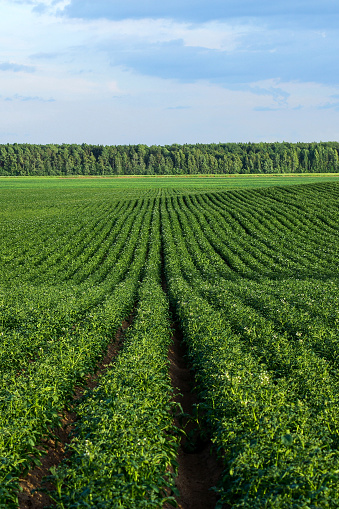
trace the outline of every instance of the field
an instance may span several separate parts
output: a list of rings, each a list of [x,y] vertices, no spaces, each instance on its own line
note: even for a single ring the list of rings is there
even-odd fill
[[[26,189],[30,188],[43,189],[55,188],[60,189],[98,188],[113,189],[117,191],[124,189],[125,190],[170,188],[171,189],[199,189],[228,188],[263,187],[275,185],[280,185],[299,184],[321,182],[334,182],[339,180],[339,173],[296,173],[290,174],[286,174],[228,175],[152,176],[101,176],[37,177],[6,177],[0,176],[0,189]]]
[[[59,508],[166,508],[177,501],[183,509],[193,507],[181,491],[183,454],[205,458],[207,448],[216,459],[216,477],[212,497],[200,507],[264,509],[339,508],[339,355],[339,241],[339,180],[337,175],[308,175],[260,176],[66,179],[0,178],[1,279],[0,294],[0,508],[43,507],[43,503]],[[180,370],[191,376],[195,383],[193,404],[188,411],[180,382]],[[35,473],[54,455],[46,484]],[[178,362],[174,344],[183,352]],[[43,486],[46,493],[29,493]]]

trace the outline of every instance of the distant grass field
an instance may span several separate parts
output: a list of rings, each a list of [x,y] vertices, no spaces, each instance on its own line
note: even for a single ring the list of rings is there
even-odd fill
[[[86,177],[82,176],[58,177],[0,177],[0,189],[21,189],[36,188],[43,189],[56,188],[63,189],[86,188],[125,189],[145,189],[166,188],[189,189],[193,188],[203,190],[218,188],[233,188],[262,187],[321,182],[326,182],[330,181],[335,182],[339,181],[339,174],[330,173],[326,174],[322,173],[317,174],[313,173],[307,174],[284,174],[264,175],[260,174],[252,175],[233,175],[165,176],[123,176],[119,177],[113,176],[92,176]]]
[[[339,182],[339,174],[330,173],[326,174],[310,174],[250,175],[240,175],[150,176],[101,176],[39,177],[0,177],[0,218],[6,217],[9,213],[12,218],[20,218],[23,211],[25,218],[38,216],[43,217],[59,214],[59,210],[71,202],[84,205],[94,201],[99,205],[104,200],[117,200],[131,198],[162,196],[169,193],[179,195],[189,193],[199,194],[207,191],[249,188],[261,188],[275,186],[284,186],[328,182]]]

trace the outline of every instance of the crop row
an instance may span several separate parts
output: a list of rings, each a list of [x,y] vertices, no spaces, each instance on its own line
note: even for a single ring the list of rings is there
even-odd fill
[[[56,470],[52,479],[57,488],[53,497],[58,507],[140,508],[161,507],[167,501],[175,500],[169,494],[173,490],[177,441],[174,425],[171,399],[172,389],[168,372],[168,350],[171,339],[168,311],[168,302],[160,284],[160,239],[159,206],[154,211],[149,244],[149,252],[138,294],[138,304],[134,322],[127,332],[122,351],[117,360],[100,379],[99,385],[93,390],[87,392],[77,410],[78,419],[75,439],[70,446],[71,458]]]
[[[30,328],[23,316],[2,331],[1,358],[2,359],[0,401],[0,453],[2,460],[0,466],[0,502],[3,507],[17,507],[18,476],[25,472],[41,453],[36,447],[41,439],[49,434],[49,430],[59,424],[64,406],[71,400],[75,387],[92,372],[122,320],[130,311],[135,300],[148,249],[148,232],[152,217],[153,203],[145,202],[144,211],[135,222],[129,241],[112,269],[113,275],[105,289],[100,289],[98,298],[97,289],[89,295],[82,295],[81,308],[75,298],[63,308],[57,305],[54,313],[48,306],[44,308],[50,314],[44,323],[37,312]],[[47,285],[43,293],[48,293]],[[27,290],[34,291],[32,286]],[[27,303],[30,297],[26,294]],[[25,315],[29,315],[28,308]]]
[[[228,221],[230,236],[225,238],[222,218],[230,213],[239,226],[243,220],[228,192],[221,201],[213,196],[170,198],[163,206],[163,231],[170,296],[177,310],[190,351],[191,361],[195,369],[208,420],[217,446],[225,465],[224,477],[219,489],[222,499],[236,507],[336,507],[338,484],[338,412],[336,347],[338,343],[338,299],[330,300],[337,292],[337,282],[325,279],[331,274],[335,278],[336,270],[337,243],[332,231],[326,236],[331,250],[334,258],[323,256],[323,268],[311,282],[311,262],[306,263],[308,280],[297,281],[292,272],[299,278],[303,269],[301,261],[290,267],[287,280],[276,259],[271,259],[270,279],[268,279],[266,266],[247,238],[248,251],[242,252],[240,247],[248,233],[235,225],[236,236],[231,234],[232,221]],[[297,211],[286,207],[280,216],[279,205],[272,209],[280,228],[274,232],[285,231],[291,241],[299,239]],[[303,226],[309,237],[298,249],[299,258],[319,244],[317,238],[323,230],[312,221],[304,219]],[[321,292],[320,288],[326,291],[331,311],[317,313],[314,291]],[[265,212],[260,200],[267,204],[263,193],[257,193],[257,203],[246,208],[259,215]],[[296,292],[302,287],[301,300],[294,292],[293,305],[289,303],[293,286]],[[219,209],[202,205],[212,202],[219,202]],[[312,306],[312,314],[305,311],[305,301]],[[290,243],[291,258],[295,253],[295,245]],[[287,281],[289,293],[284,289]]]
[[[33,199],[22,204],[22,215],[13,206],[12,215],[0,225],[3,238],[0,297],[0,507],[17,507],[18,480],[43,454],[37,446],[59,425],[65,406],[72,404],[75,388],[93,373],[119,326],[137,301],[134,321],[126,334],[124,345],[115,362],[98,379],[98,387],[85,393],[77,407],[78,421],[69,459],[53,472],[55,504],[60,508],[81,507],[161,507],[166,500],[170,502],[176,468],[177,433],[173,424],[172,390],[169,379],[167,354],[170,341],[168,298],[176,311],[194,372],[206,426],[225,468],[217,488],[222,502],[241,508],[338,507],[339,437],[338,386],[339,379],[338,206],[339,189],[335,183],[236,191],[194,192],[164,190],[141,193],[140,198],[131,192],[124,200],[118,194],[90,196],[89,192],[71,200],[59,196],[51,205],[37,194],[36,212]],[[161,287],[161,270],[167,278],[168,297]]]

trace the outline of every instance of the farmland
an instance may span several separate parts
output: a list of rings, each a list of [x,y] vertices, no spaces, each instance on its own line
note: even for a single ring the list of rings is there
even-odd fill
[[[222,469],[215,487],[220,508],[339,508],[339,395],[339,286],[339,184],[337,175],[303,177],[227,177],[165,178],[117,179],[0,179],[1,278],[0,367],[0,508],[18,508],[21,484],[33,467],[39,464],[69,409],[76,414],[73,436],[63,460],[51,472],[47,490],[53,507],[156,508],[174,501],[180,431],[173,418],[181,411],[174,401],[175,388],[171,382],[169,353],[175,321],[187,350],[187,362],[195,376],[199,426],[212,443]],[[90,387],[87,380],[96,373],[122,323],[129,321],[119,351]],[[81,398],[74,398],[82,386]]]

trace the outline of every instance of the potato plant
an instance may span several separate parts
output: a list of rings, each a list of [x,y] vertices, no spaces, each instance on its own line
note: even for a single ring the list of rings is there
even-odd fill
[[[188,349],[189,362],[195,373],[199,406],[199,424],[205,434],[211,437],[224,471],[215,489],[220,494],[219,508],[224,502],[235,508],[273,509],[338,507],[339,477],[339,397],[339,304],[338,183],[324,183],[229,190],[219,189],[152,188],[123,190],[104,188],[99,192],[84,188],[26,189],[8,193],[0,211],[0,374],[0,508],[18,508],[19,479],[44,455],[43,442],[60,423],[64,410],[74,405],[74,392],[96,368],[124,318],[135,312],[119,355],[76,405],[77,423],[67,458],[50,474],[56,490],[50,492],[55,507],[160,508],[166,502],[173,503],[178,433],[173,423],[173,392],[168,373],[168,349],[171,343],[169,303],[174,309]]]

